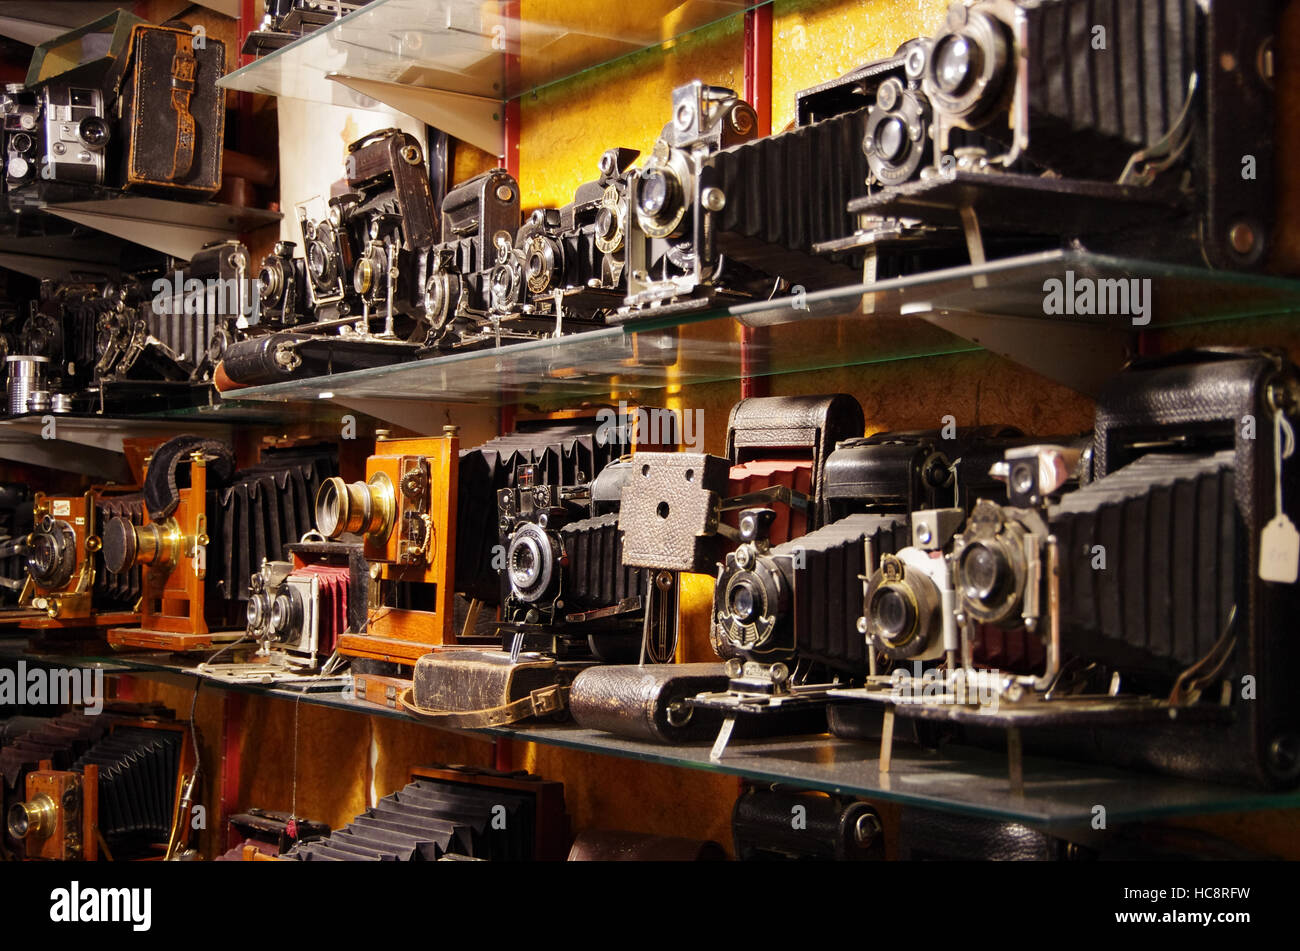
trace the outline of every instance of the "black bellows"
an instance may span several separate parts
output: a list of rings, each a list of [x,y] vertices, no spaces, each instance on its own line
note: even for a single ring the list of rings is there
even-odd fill
[[[98,804],[98,826],[116,854],[124,846],[136,848],[168,839],[172,822],[183,735],[176,731],[122,726],[97,742],[74,763],[72,769],[83,772],[88,764],[99,766]]]
[[[1061,578],[1061,620],[1072,650],[1087,650],[1095,637],[1121,642],[1141,652],[1144,660],[1170,672],[1185,668],[1206,654],[1221,635],[1240,592],[1244,560],[1234,496],[1233,451],[1191,456],[1152,453],[1088,486],[1066,495],[1050,514],[1051,527],[1063,551]],[[1241,604],[1241,621],[1244,627],[1246,605]]]
[[[265,560],[287,560],[287,546],[299,542],[305,532],[314,529],[314,507],[316,495],[322,482],[338,473],[337,450],[325,447],[265,449],[258,464],[236,472],[227,486],[216,492],[216,508],[210,508],[210,574],[215,571],[219,593],[227,599],[245,601],[249,599],[249,579]]]
[[[388,796],[328,837],[297,845],[283,857],[300,861],[435,861],[451,855],[488,860],[526,860],[533,857],[536,834],[535,797],[506,789],[470,787],[434,779],[421,779]]]
[[[621,600],[632,597],[644,597],[647,592],[647,569],[622,565],[622,540],[618,528],[618,513],[610,513],[566,524],[559,531],[567,556],[562,568],[566,614],[590,608],[617,605]]]
[[[1060,172],[1090,177],[1096,168],[1124,162],[1136,149],[1156,143],[1172,128],[1187,96],[1189,76],[1196,69],[1195,48],[1197,25],[1194,0],[1060,0],[1023,6],[1028,32],[1032,159]],[[1078,137],[1085,129],[1089,140],[1083,149]]]
[[[862,578],[875,568],[866,564],[866,541],[870,541],[877,560],[882,553],[892,553],[911,543],[907,519],[890,516],[852,515],[772,549],[790,585],[792,621],[798,655],[821,663],[832,669],[862,674],[868,667],[865,636],[857,629],[857,620],[863,614]]]
[[[718,251],[752,267],[799,282],[816,284],[844,277],[843,269],[828,258],[811,253],[815,244],[853,234],[857,222],[846,210],[849,200],[860,193],[869,173],[862,147],[867,109],[860,110],[717,152],[705,159],[701,175],[701,187],[720,187],[727,201],[717,216]]]

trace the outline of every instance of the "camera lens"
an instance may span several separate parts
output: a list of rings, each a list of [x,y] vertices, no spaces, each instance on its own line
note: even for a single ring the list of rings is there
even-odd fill
[[[79,139],[87,148],[96,149],[102,148],[107,142],[109,138],[109,129],[105,120],[97,116],[85,117],[79,122],[77,134]]]
[[[30,170],[30,165],[26,160],[18,156],[10,157],[7,167],[8,176],[13,179],[21,179],[26,178]]]
[[[277,263],[273,265],[264,266],[261,270],[258,279],[261,299],[265,302],[271,302],[278,298],[284,285],[281,266]]]
[[[27,559],[27,567],[33,578],[39,581],[49,576],[57,563],[58,559],[54,537],[46,532],[39,532],[33,534],[28,550]]]
[[[7,825],[9,834],[12,838],[21,840],[26,838],[30,832],[31,826],[26,804],[20,802],[14,804],[10,809],[8,816]]]
[[[539,575],[541,562],[540,555],[536,542],[530,538],[525,540],[514,549],[511,560],[511,581],[517,588],[526,589],[532,586],[536,581]]]
[[[730,593],[730,612],[737,620],[748,622],[755,616],[759,602],[759,598],[752,583],[748,581],[739,581],[732,589]]]
[[[934,77],[941,91],[950,95],[956,95],[967,85],[975,71],[975,61],[979,53],[964,36],[950,34],[942,39],[936,47],[934,55]]]
[[[597,218],[597,236],[603,240],[607,241],[612,239],[617,234],[618,228],[618,223],[614,212],[608,207],[602,207]]]
[[[903,155],[908,142],[907,132],[901,119],[892,117],[880,124],[877,133],[877,143],[880,153],[888,160],[895,161]]]
[[[975,542],[967,547],[962,553],[959,566],[963,585],[963,593],[967,599],[988,605],[999,599],[1006,587],[1010,571],[1010,567],[1002,553],[984,542]]]
[[[655,169],[646,173],[643,179],[639,199],[639,205],[642,212],[651,216],[656,216],[662,212],[668,200],[670,190],[667,176],[663,170]]]
[[[300,630],[302,623],[303,613],[301,597],[297,591],[292,589],[277,596],[272,603],[270,611],[270,630],[276,635],[282,637]]]
[[[24,132],[19,132],[12,135],[10,139],[10,147],[11,151],[22,155],[28,155],[33,153],[35,149],[35,140],[33,136]]]
[[[265,624],[269,612],[266,594],[255,594],[250,598],[246,611],[246,619],[249,628],[259,629]]]
[[[910,599],[897,587],[891,585],[881,587],[873,596],[869,611],[872,627],[879,636],[890,642],[906,637],[914,628],[916,619],[915,609]]]
[[[534,251],[529,256],[527,262],[527,275],[530,280],[535,280],[543,275],[547,271],[547,266],[545,257],[541,251]]]

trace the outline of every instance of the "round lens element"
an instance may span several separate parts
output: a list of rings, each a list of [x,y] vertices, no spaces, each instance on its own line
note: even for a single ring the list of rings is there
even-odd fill
[[[890,118],[883,122],[877,130],[877,138],[879,151],[887,160],[895,161],[901,157],[908,145],[908,135],[903,123],[899,118]]]
[[[12,838],[21,840],[26,838],[31,830],[31,825],[26,804],[21,802],[12,805],[8,814],[7,825],[9,834]]]
[[[671,187],[667,173],[661,169],[651,169],[645,173],[642,179],[638,202],[640,210],[648,216],[660,216],[665,210],[670,197]]]
[[[915,626],[916,616],[912,603],[898,587],[886,586],[881,588],[875,593],[870,606],[870,614],[872,623],[877,633],[887,641],[894,641],[909,634]]]
[[[605,240],[610,240],[617,234],[618,228],[618,223],[613,211],[608,207],[602,207],[597,217],[596,228],[596,232],[599,237]]]
[[[533,539],[529,538],[515,548],[510,567],[512,581],[515,586],[521,588],[531,587],[537,580],[540,572],[541,562],[540,553],[536,543]]]
[[[109,139],[109,129],[107,123],[100,117],[93,116],[83,118],[78,125],[78,136],[81,142],[88,148],[98,149],[103,147]]]
[[[732,615],[739,621],[748,622],[755,616],[758,603],[758,598],[752,584],[746,580],[736,584],[732,589],[730,595],[730,607]]]
[[[961,574],[963,581],[963,592],[968,599],[988,604],[999,598],[1008,581],[1010,567],[1001,553],[983,542],[977,542],[964,549],[961,558]]]
[[[248,627],[256,629],[262,627],[266,621],[269,612],[266,602],[266,596],[258,594],[251,597],[246,610],[246,616]]]
[[[940,41],[934,53],[934,75],[940,89],[945,93],[954,95],[960,92],[970,79],[973,71],[973,57],[971,45],[966,38],[958,35],[949,35]]]

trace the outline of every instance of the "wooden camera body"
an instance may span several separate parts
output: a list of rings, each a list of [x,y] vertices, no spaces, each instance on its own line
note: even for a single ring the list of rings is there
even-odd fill
[[[366,482],[346,483],[337,477],[322,484],[316,503],[317,528],[326,538],[335,539],[348,532],[362,536],[364,556],[370,565],[372,604],[365,633],[349,633],[339,639],[340,654],[410,665],[434,646],[455,642],[452,624],[455,540],[459,469],[459,440],[453,427],[440,437],[379,440],[375,453],[366,462]]]

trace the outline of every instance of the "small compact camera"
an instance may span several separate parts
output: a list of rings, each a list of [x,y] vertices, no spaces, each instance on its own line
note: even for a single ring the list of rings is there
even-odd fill
[[[332,199],[326,204],[318,198],[298,206],[298,216],[303,240],[307,274],[308,304],[315,312],[318,319],[349,316],[355,309],[345,282],[353,270],[352,251],[346,235],[345,226],[351,201],[347,196]]]
[[[41,152],[40,107],[36,95],[24,89],[21,85],[9,84],[4,87],[4,92],[0,99],[0,114],[3,118],[3,140],[5,155],[5,188],[14,188],[34,181],[39,175],[39,160]]]
[[[105,116],[103,94],[96,88],[47,86],[39,93],[43,120],[44,151],[38,160],[42,165],[39,175],[49,180],[103,185],[105,178],[105,152],[111,136],[109,122]]]

